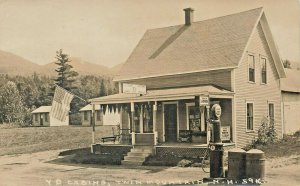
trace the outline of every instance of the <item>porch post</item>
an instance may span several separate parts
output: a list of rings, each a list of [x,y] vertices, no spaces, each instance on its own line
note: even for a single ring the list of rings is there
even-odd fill
[[[95,104],[92,104],[92,110],[91,117],[92,131],[92,144],[95,144]]]
[[[144,131],[143,126],[143,112],[144,108],[141,106],[139,118],[140,123],[139,121],[140,127],[140,133],[143,133],[143,129]]]
[[[157,139],[156,138],[158,137],[156,129],[157,128],[156,124],[157,126],[157,121],[156,117],[157,111],[157,102],[156,100],[153,106],[153,126],[154,140],[154,145],[157,145]]]
[[[131,113],[131,131],[135,131],[134,120],[134,102],[131,102],[131,111],[130,109]]]

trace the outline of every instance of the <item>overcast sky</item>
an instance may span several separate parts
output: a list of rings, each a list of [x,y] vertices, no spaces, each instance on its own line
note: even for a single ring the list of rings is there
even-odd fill
[[[0,0],[0,50],[8,51],[21,56],[35,63],[44,64],[54,61],[55,51],[61,48],[72,57],[79,57],[87,61],[107,66],[113,66],[126,60],[147,29],[176,25],[184,23],[184,13],[182,9],[187,7],[191,7],[195,10],[194,15],[194,20],[198,21],[251,9],[263,6],[280,53],[283,58],[300,61],[300,14],[299,1],[295,0],[185,0],[187,1],[179,0]]]

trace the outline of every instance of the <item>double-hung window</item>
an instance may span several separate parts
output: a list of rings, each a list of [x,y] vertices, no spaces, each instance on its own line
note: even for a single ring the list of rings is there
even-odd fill
[[[249,54],[248,57],[248,81],[251,82],[255,82],[255,60],[254,55]]]
[[[268,109],[269,123],[270,125],[274,125],[274,117],[275,116],[274,112],[275,114],[274,109],[274,104],[273,103],[269,103],[268,105]]]
[[[261,59],[261,83],[266,84],[267,82],[267,65],[266,60],[267,62],[266,58],[262,57],[261,57],[260,61]]]
[[[246,105],[246,127],[247,131],[251,131],[253,130],[254,116],[254,112],[253,103],[247,102]]]

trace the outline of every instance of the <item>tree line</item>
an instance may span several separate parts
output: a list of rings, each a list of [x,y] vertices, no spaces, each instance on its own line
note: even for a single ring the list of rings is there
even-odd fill
[[[20,76],[0,75],[0,124],[7,123],[16,123],[22,125],[30,125],[32,121],[31,114],[32,111],[41,106],[51,106],[54,93],[55,85],[56,84],[66,89],[76,95],[86,100],[92,98],[104,96],[118,92],[117,87],[112,81],[112,77],[88,75],[81,75],[71,69],[73,68],[69,63],[70,61],[67,54],[64,54],[62,50],[58,50],[56,57],[58,67],[56,71],[58,76],[54,77],[45,76],[35,73],[30,76]],[[79,124],[80,117],[78,113],[79,109],[86,105],[86,103],[76,98],[75,97],[71,103],[71,119],[70,123]]]

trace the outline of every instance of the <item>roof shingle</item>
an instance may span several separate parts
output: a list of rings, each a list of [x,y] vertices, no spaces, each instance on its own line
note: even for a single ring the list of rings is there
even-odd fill
[[[124,65],[115,80],[120,80],[145,77],[154,76],[158,76],[170,74],[184,73],[208,70],[224,68],[233,68],[237,66],[252,32],[262,12],[262,8],[258,8],[252,10],[207,20],[197,22],[193,22],[191,26],[180,25],[148,30],[145,34]]]

